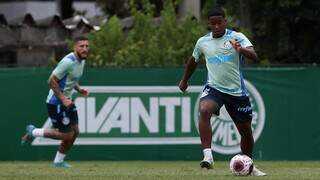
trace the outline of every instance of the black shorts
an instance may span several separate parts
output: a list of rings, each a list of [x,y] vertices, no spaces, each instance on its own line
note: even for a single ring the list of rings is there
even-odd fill
[[[252,109],[250,101],[248,97],[249,96],[234,96],[224,93],[221,92],[207,85],[204,89],[202,95],[200,99],[200,102],[207,99],[212,100],[216,105],[218,109],[214,114],[219,115],[220,108],[221,108],[224,104],[227,111],[234,122],[244,122],[251,121],[252,119]]]
[[[76,106],[74,105],[71,107],[67,109],[65,106],[61,105],[59,105],[47,104],[48,113],[49,117],[50,118],[52,123],[52,127],[57,129],[61,132],[67,133],[68,132],[72,131],[72,126],[78,124],[78,116]]]

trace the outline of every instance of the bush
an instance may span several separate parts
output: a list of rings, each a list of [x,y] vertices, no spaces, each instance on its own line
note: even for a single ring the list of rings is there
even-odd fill
[[[103,26],[99,32],[90,33],[89,38],[91,42],[91,54],[88,63],[94,66],[104,67],[109,66],[129,66],[133,67],[144,66],[178,66],[183,64],[185,59],[191,55],[195,44],[198,38],[205,34],[207,30],[203,24],[189,16],[179,20],[175,13],[173,1],[165,1],[164,9],[161,12],[161,22],[159,26],[156,27],[153,16],[153,6],[148,0],[144,0],[142,10],[138,11],[133,2],[130,3],[131,9],[131,13],[134,18],[134,25],[126,38],[124,38],[119,20],[117,17],[113,17]]]
[[[88,37],[90,41],[90,51],[89,59],[88,63],[93,66],[95,67],[108,66],[113,66],[117,64],[114,61],[114,53],[121,49],[124,43],[124,37],[121,26],[120,20],[115,16],[113,16],[106,24],[102,25],[101,30],[97,32],[91,33],[88,36]]]

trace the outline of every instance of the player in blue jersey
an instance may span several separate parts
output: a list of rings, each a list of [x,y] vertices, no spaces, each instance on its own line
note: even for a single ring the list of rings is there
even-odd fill
[[[83,96],[88,96],[88,91],[84,89],[81,89],[78,83],[83,73],[86,58],[87,58],[89,50],[89,43],[87,38],[82,36],[74,39],[74,52],[68,54],[61,60],[53,71],[48,80],[50,90],[46,101],[49,117],[52,123],[52,128],[45,129],[43,128],[37,128],[31,124],[26,127],[26,133],[22,138],[22,144],[29,142],[35,137],[43,137],[61,140],[61,143],[57,152],[53,163],[54,167],[72,167],[68,163],[64,161],[66,154],[71,148],[79,133],[77,108],[72,100],[72,93],[74,89]]]
[[[208,17],[208,25],[211,32],[199,39],[196,44],[192,55],[188,60],[184,74],[179,84],[180,90],[184,92],[188,87],[188,81],[194,71],[201,56],[203,55],[206,61],[206,65],[208,72],[208,80],[200,99],[199,112],[199,129],[201,142],[203,150],[204,158],[200,163],[200,167],[209,169],[213,168],[214,163],[211,146],[212,138],[212,130],[210,122],[212,114],[218,114],[221,107],[225,105],[226,109],[233,120],[241,136],[241,140],[240,144],[242,152],[252,158],[254,141],[251,128],[252,114],[251,104],[247,96],[241,69],[241,61],[243,56],[250,59],[257,59],[256,53],[251,43],[244,34],[227,29],[227,22],[223,8],[216,7],[209,12]],[[254,167],[252,175],[260,176],[267,175]],[[241,110],[246,109],[246,111]]]

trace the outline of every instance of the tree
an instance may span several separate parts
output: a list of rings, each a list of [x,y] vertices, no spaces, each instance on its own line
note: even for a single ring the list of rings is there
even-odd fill
[[[320,28],[320,1],[306,0],[286,0],[282,1],[274,0],[263,1],[243,0],[217,0],[216,4],[224,7],[227,11],[228,18],[232,21],[239,21],[240,30],[251,37],[262,63],[271,64],[285,64],[289,63],[293,64],[302,63],[320,63],[320,52],[317,47],[320,47],[320,34],[314,32],[319,32]]]
[[[109,15],[112,16],[116,15],[116,16],[121,18],[129,16],[129,9],[128,0],[106,0],[108,1],[102,0],[97,0],[97,5],[101,7],[104,12]]]
[[[130,2],[131,13],[134,18],[134,24],[127,37],[124,38],[121,28],[119,17],[114,16],[103,26],[99,32],[92,32],[89,34],[89,38],[93,45],[91,48],[90,61],[87,62],[94,66],[117,66],[115,67],[131,66],[135,67],[140,66],[181,66],[186,58],[189,57],[197,39],[198,38],[206,33],[205,26],[192,18],[191,16],[184,17],[183,19],[178,19],[175,10],[175,5],[174,1],[167,1],[164,3],[164,7],[161,11],[161,23],[157,27],[154,21],[154,5],[147,0],[143,0],[140,2],[144,5],[141,7],[133,1]]]
[[[137,9],[138,10],[142,10],[145,5],[145,1],[137,0],[97,0],[97,5],[100,6],[105,13],[111,16],[115,15],[119,17],[120,18],[131,16],[130,11],[130,3],[135,5]],[[152,10],[154,11],[153,13],[155,17],[161,16],[160,15],[162,8],[163,10],[165,0],[148,0],[148,3],[152,4],[155,8]],[[169,0],[171,1],[175,4],[182,0]]]

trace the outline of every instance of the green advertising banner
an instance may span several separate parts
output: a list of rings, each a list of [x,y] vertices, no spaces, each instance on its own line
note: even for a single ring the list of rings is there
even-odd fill
[[[184,94],[180,92],[177,85],[183,72],[183,68],[94,69],[88,68],[81,79],[80,84],[91,92],[88,97],[75,97],[75,103],[78,109],[80,134],[68,156],[69,159],[78,160],[200,160],[202,156],[197,124],[199,98],[202,93],[206,78],[206,69],[199,68],[190,81],[188,92]],[[271,160],[301,160],[320,159],[318,153],[320,149],[320,123],[317,119],[316,114],[320,113],[320,107],[317,102],[320,90],[317,78],[320,74],[320,68],[265,68],[245,69],[246,87],[253,109],[253,121],[252,126],[256,143],[254,153],[254,159]],[[30,146],[20,146],[20,139],[24,132],[25,126],[30,123],[40,127],[52,127],[47,115],[45,101],[49,89],[46,81],[52,69],[0,69],[0,79],[3,85],[0,91],[3,96],[0,111],[2,115],[0,134],[2,138],[0,160],[48,160],[52,159],[60,142],[45,138],[36,138]],[[220,160],[229,159],[232,155],[240,152],[240,137],[226,109],[222,107],[220,111],[220,116],[212,116],[211,121],[213,132],[213,146],[215,159]]]

